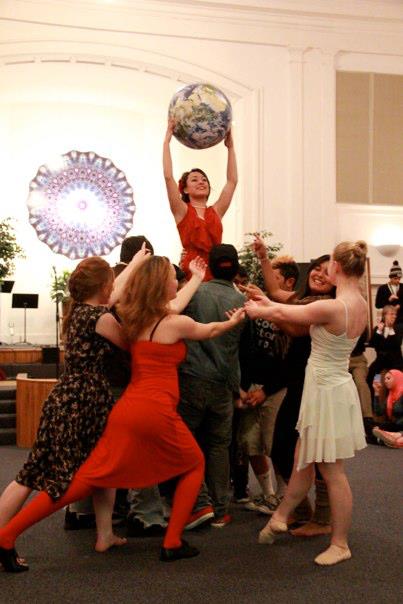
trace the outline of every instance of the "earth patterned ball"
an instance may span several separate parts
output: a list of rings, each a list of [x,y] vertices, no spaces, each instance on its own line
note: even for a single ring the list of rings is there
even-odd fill
[[[230,101],[223,92],[211,84],[198,83],[188,85],[174,94],[170,103],[168,114],[175,122],[173,134],[182,144],[194,149],[203,149],[211,147],[222,141],[231,127],[232,117],[232,109]]]

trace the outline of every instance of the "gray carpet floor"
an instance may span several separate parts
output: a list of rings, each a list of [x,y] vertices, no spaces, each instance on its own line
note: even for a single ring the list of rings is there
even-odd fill
[[[350,602],[359,604],[396,602],[402,599],[402,451],[370,446],[353,460],[346,463],[354,495],[354,514],[350,542],[354,558],[331,568],[321,568],[313,564],[314,556],[324,549],[328,541],[327,536],[303,541],[286,535],[271,546],[257,545],[257,533],[265,523],[265,518],[234,504],[232,510],[235,522],[223,529],[206,528],[186,533],[190,542],[200,548],[201,556],[165,565],[158,560],[160,538],[131,539],[127,546],[102,554],[93,552],[94,531],[63,532],[63,510],[32,528],[18,540],[18,551],[28,559],[31,567],[30,572],[19,575],[0,573],[0,604],[93,604],[114,603],[182,604],[270,603],[305,604]],[[12,447],[0,447],[0,490],[12,479],[26,456],[26,451]]]

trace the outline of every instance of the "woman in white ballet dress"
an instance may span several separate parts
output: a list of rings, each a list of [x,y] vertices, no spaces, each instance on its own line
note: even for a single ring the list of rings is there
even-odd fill
[[[287,531],[287,518],[308,492],[314,479],[314,463],[319,464],[319,469],[327,484],[330,501],[332,520],[331,545],[314,559],[316,563],[322,565],[332,565],[352,557],[348,544],[348,532],[351,524],[352,494],[344,469],[343,460],[354,456],[355,452],[366,447],[365,434],[357,389],[348,370],[349,358],[358,338],[365,329],[367,322],[367,305],[360,292],[359,280],[364,272],[367,248],[364,242],[343,242],[336,246],[329,264],[329,278],[336,286],[336,299],[318,301],[305,306],[298,306],[274,303],[263,297],[247,302],[245,308],[250,318],[262,317],[274,322],[289,321],[301,325],[310,325],[312,348],[306,371],[302,401],[297,427],[299,438],[296,448],[294,468],[283,500],[267,524],[259,534],[259,543],[273,543],[276,535]]]

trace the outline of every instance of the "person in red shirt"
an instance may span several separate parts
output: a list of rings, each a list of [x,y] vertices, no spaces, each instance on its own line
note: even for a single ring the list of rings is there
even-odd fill
[[[163,169],[171,211],[175,219],[183,249],[180,266],[189,279],[189,264],[197,255],[207,262],[210,249],[222,242],[222,219],[229,207],[237,184],[237,167],[233,140],[231,130],[227,133],[224,142],[228,150],[227,175],[227,180],[218,199],[214,204],[207,206],[211,188],[209,180],[204,171],[198,168],[194,168],[187,172],[184,172],[178,183],[174,180],[170,148],[170,144],[175,123],[169,120],[163,148]],[[213,277],[208,269],[204,280],[208,281]]]

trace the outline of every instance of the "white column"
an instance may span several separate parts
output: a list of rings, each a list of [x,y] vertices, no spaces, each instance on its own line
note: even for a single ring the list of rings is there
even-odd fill
[[[297,261],[305,260],[304,253],[304,231],[305,227],[304,220],[304,126],[303,122],[304,110],[304,54],[306,49],[302,47],[292,47],[288,48],[289,56],[289,74],[288,111],[287,120],[288,126],[287,130],[288,152],[287,203],[287,239],[290,243],[289,250],[284,250],[293,254]]]
[[[305,53],[304,78],[304,149],[303,153],[304,171],[303,183],[304,217],[303,249],[304,259],[308,260],[331,251],[334,244],[336,226],[335,213],[335,174],[336,170],[335,141],[335,80],[334,53],[319,49],[311,49]]]
[[[337,234],[336,207],[336,76],[335,61],[336,53],[332,50],[321,50],[322,68],[322,93],[321,97],[322,103],[322,143],[321,188],[322,192],[321,199],[321,221],[324,226],[320,242],[321,248],[326,251],[326,246],[330,245],[329,253],[336,243]]]

